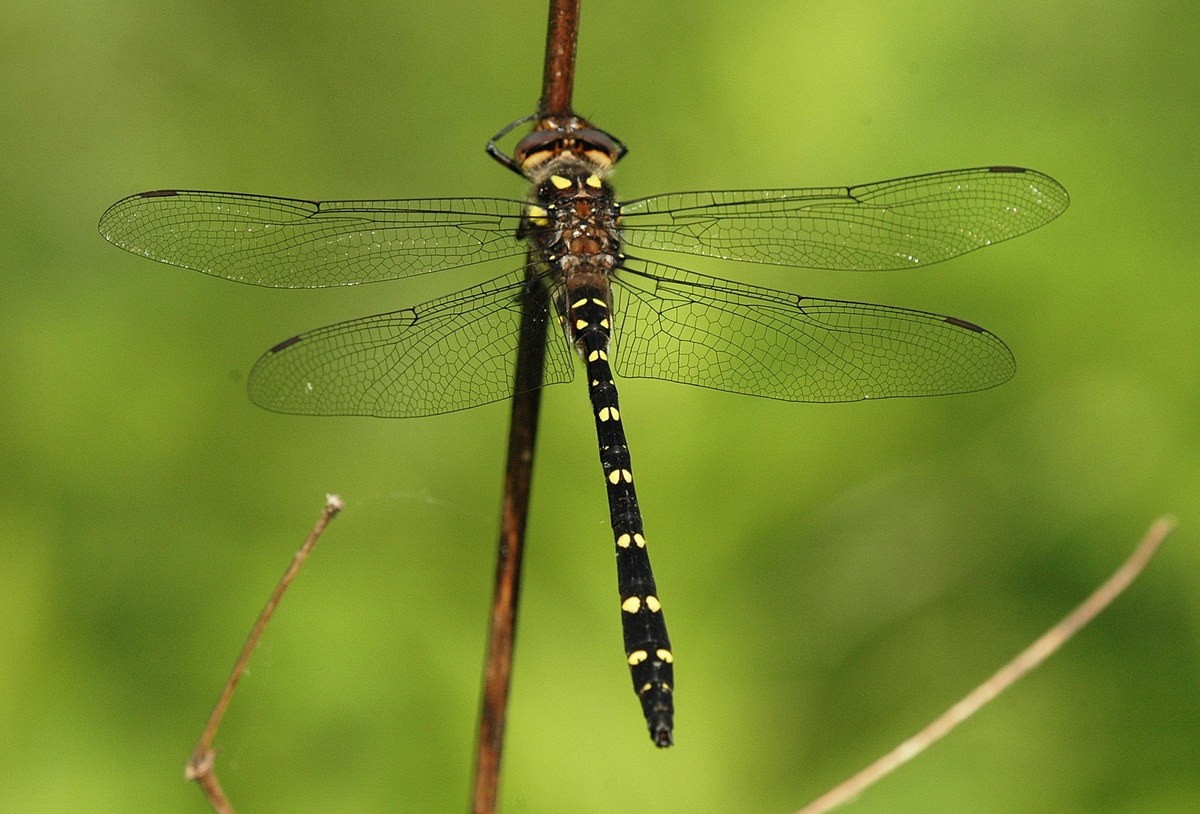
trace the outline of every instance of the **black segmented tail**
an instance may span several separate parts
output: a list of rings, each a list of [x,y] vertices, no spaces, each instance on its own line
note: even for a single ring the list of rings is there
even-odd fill
[[[641,702],[652,740],[659,747],[671,746],[673,722],[673,655],[646,547],[643,523],[634,487],[630,455],[619,411],[618,396],[607,355],[611,332],[609,311],[605,301],[605,292],[588,286],[574,289],[569,295],[568,326],[585,359],[610,510],[612,529],[615,537],[617,571],[625,649],[635,691]]]

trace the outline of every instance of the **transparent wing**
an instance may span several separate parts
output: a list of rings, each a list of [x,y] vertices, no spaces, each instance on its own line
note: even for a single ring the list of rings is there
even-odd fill
[[[522,254],[526,247],[515,238],[523,205],[520,201],[491,198],[428,199],[318,202],[247,194],[178,190],[168,190],[135,194],[112,205],[100,218],[99,232],[114,245],[152,259],[247,284],[289,288],[325,287],[388,280]]]
[[[1011,167],[987,167],[936,173],[850,187],[671,193],[622,203],[623,238],[630,246],[798,267],[843,270],[883,270],[909,268],[934,263],[1023,234],[1054,219],[1069,206],[1067,191],[1051,177],[1035,171]]]
[[[305,333],[277,345],[260,358],[250,374],[248,388],[252,402],[278,412],[312,415],[366,415],[386,417],[416,417],[451,412],[506,399],[512,395],[524,276],[524,270],[411,308],[348,321]],[[545,385],[570,381],[573,375],[573,355],[556,321],[546,332]]]
[[[614,314],[618,324],[613,339],[616,371],[623,376],[652,378],[789,401],[834,402],[890,397],[961,393],[988,388],[1008,380],[1016,370],[1012,354],[1000,339],[978,326],[950,317],[880,305],[820,299],[725,281],[667,266],[639,261],[620,271],[614,289]]]

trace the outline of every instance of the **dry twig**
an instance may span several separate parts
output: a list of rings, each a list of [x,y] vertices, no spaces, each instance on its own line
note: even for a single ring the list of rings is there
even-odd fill
[[[855,797],[893,771],[909,761],[947,734],[1044,661],[1116,599],[1143,570],[1174,526],[1174,519],[1162,516],[1151,525],[1129,558],[1102,584],[1074,610],[993,675],[911,737],[873,763],[799,810],[795,814],[823,814]]]
[[[215,770],[216,753],[212,745],[238,684],[255,649],[278,604],[329,523],[345,507],[341,497],[331,494],[326,496],[325,506],[312,529],[280,579],[256,621],[239,654],[229,677],[185,768],[185,777],[198,783],[217,814],[233,814],[233,808],[221,789]]]

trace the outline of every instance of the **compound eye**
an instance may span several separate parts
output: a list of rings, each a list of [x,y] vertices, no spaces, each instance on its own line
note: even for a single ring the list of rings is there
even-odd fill
[[[584,128],[576,131],[572,134],[575,140],[581,144],[584,153],[596,160],[602,160],[602,163],[612,164],[619,158],[622,151],[612,137],[602,131],[590,128]]]
[[[561,133],[555,130],[533,132],[524,137],[516,146],[513,156],[518,165],[524,168],[534,167],[542,163],[559,151],[559,143],[561,139]]]

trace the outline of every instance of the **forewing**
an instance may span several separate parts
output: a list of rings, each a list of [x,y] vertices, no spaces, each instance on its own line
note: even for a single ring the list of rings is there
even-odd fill
[[[835,402],[891,397],[937,395],[981,390],[1000,384],[1014,375],[1015,362],[1007,346],[992,333],[960,319],[887,306],[813,298],[720,280],[664,265],[641,262],[620,271],[614,291],[617,326],[613,339],[616,371],[622,376],[653,378],[744,394],[792,401]]]
[[[393,279],[522,254],[526,247],[515,238],[523,205],[520,201],[491,198],[428,199],[317,202],[246,194],[179,190],[140,193],[117,202],[102,215],[98,228],[107,241],[138,255],[235,281],[269,287],[300,288],[337,286]]]
[[[622,235],[629,246],[799,267],[841,270],[883,270],[909,268],[935,263],[1023,234],[1052,220],[1066,209],[1069,199],[1065,189],[1053,179],[1037,171],[1011,167],[988,167],[935,173],[849,187],[671,193],[622,203]]]
[[[365,415],[385,417],[416,417],[452,412],[512,397],[522,294],[526,287],[523,270],[415,307],[348,321],[302,334],[279,344],[260,358],[249,376],[249,395],[257,405],[279,412],[312,415]],[[556,322],[546,334],[545,385],[569,381],[573,374],[573,356]]]

